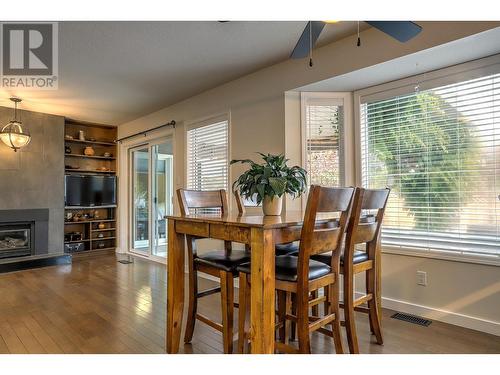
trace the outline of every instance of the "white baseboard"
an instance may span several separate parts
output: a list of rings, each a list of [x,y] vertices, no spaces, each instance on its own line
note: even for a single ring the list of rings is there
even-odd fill
[[[458,313],[416,304],[405,301],[382,297],[382,306],[385,308],[420,316],[428,319],[435,320],[475,330],[495,335],[500,337],[500,322],[496,322]]]

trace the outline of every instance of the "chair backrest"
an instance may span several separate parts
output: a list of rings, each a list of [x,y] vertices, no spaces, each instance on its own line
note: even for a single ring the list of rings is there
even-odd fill
[[[353,205],[347,230],[346,243],[345,249],[344,262],[352,259],[355,249],[355,245],[359,244],[366,243],[368,250],[369,244],[376,245],[379,239],[381,232],[381,227],[388,199],[390,193],[390,189],[372,189],[356,188]],[[362,217],[363,211],[369,211],[370,215]],[[369,253],[371,259],[374,254]],[[371,246],[374,250],[376,246]]]
[[[191,209],[220,209],[222,216],[228,212],[227,192],[223,189],[211,191],[202,191],[183,189],[182,188],[177,190],[178,199],[182,215],[186,216],[191,214]]]
[[[240,192],[237,189],[233,191],[235,196],[236,201],[239,215],[244,215],[246,211]]]
[[[355,189],[351,187],[345,188],[331,188],[312,185],[309,192],[301,235],[300,246],[299,250],[298,271],[299,283],[307,284],[308,276],[309,258],[313,255],[326,252],[332,252],[332,270],[338,274],[341,244],[346,230],[351,208]],[[317,216],[323,213],[339,213],[340,217],[323,218]],[[321,219],[320,223],[316,223],[317,219]]]

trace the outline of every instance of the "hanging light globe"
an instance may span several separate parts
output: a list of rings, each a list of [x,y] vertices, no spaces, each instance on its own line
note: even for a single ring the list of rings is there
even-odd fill
[[[0,133],[0,140],[6,145],[11,148],[16,152],[19,149],[25,146],[30,143],[31,137],[27,129],[22,127],[22,122],[17,119],[17,104],[21,102],[21,99],[17,98],[10,98],[10,100],[14,102],[14,119],[9,122],[8,124],[3,127]]]

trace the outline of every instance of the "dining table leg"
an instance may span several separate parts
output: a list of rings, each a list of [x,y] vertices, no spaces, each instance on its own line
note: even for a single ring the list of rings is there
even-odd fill
[[[251,345],[251,352],[254,354],[274,354],[275,326],[275,250],[272,230],[259,228],[251,228],[251,305],[250,309],[251,321],[250,339]]]
[[[168,250],[167,273],[167,313],[166,336],[166,343],[167,353],[172,354],[177,353],[179,349],[180,340],[182,325],[184,302],[184,273],[185,251],[184,247],[185,239],[185,235],[177,233],[175,229],[175,220],[168,219]]]

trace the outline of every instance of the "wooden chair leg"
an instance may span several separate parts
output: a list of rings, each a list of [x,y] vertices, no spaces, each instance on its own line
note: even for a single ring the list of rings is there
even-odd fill
[[[291,294],[291,309],[292,315],[298,316],[297,315],[297,301],[296,294]],[[295,341],[296,340],[296,336],[297,326],[296,322],[292,321],[291,324],[290,339],[291,341]]]
[[[277,291],[278,299],[278,320],[282,325],[279,330],[279,341],[285,344],[288,344],[289,340],[291,320],[286,319],[286,315],[291,313],[291,292],[287,292],[279,290]]]
[[[311,312],[313,316],[319,316],[319,307],[318,305],[315,305],[311,308]],[[315,299],[318,297],[318,290],[314,290],[316,291],[312,291],[311,294],[312,298]]]
[[[221,287],[221,298],[222,316],[223,338],[223,345],[225,354],[231,354],[233,350],[233,332],[234,304],[234,287],[233,276],[231,272],[220,271]]]
[[[350,354],[359,354],[359,351],[357,338],[355,322],[354,307],[353,303],[354,295],[353,277],[345,272],[343,280],[344,284],[344,309],[345,323],[348,342]]]
[[[292,293],[290,292],[286,292],[285,301],[285,315],[287,314],[291,314],[292,310],[291,311],[292,301]],[[287,319],[286,318],[284,324],[285,328],[284,335],[285,339],[284,343],[287,344],[289,343],[288,337],[289,339],[291,324],[291,320]]]
[[[329,307],[329,286],[326,286],[325,285],[323,294],[326,298],[326,300],[323,305],[324,305],[324,314],[327,315],[329,311],[330,311],[328,305]]]
[[[368,273],[366,271],[365,273],[365,282],[366,288],[365,286],[365,291],[367,295],[371,293],[370,290]],[[372,319],[369,318],[369,325],[371,334],[375,335],[375,331],[372,323]],[[368,302],[368,306],[369,308],[369,304]],[[373,293],[372,295],[374,295]]]
[[[379,314],[378,301],[376,294],[376,272],[374,268],[367,270],[366,274],[367,282],[367,293],[372,294],[372,300],[368,301],[369,315],[370,326],[374,335],[376,336],[377,343],[381,345],[383,344],[383,340],[381,328],[380,323],[381,318]]]
[[[299,352],[303,354],[310,354],[311,352],[310,342],[309,323],[309,304],[308,295],[307,292],[304,296],[297,295],[297,307],[296,305],[297,313],[297,329],[299,344]]]
[[[243,273],[240,273],[239,278],[239,297],[238,320],[238,341],[237,352],[242,355],[245,351],[245,344],[247,340],[247,330],[246,326],[249,307],[249,287],[247,277],[247,275]]]
[[[325,314],[335,313],[335,320],[331,324],[332,331],[336,354],[344,354],[344,351],[341,334],[340,316],[339,295],[339,287],[338,282],[337,284],[326,287],[325,290],[326,295],[329,302],[327,308],[325,305]]]
[[[382,258],[380,247],[381,246],[380,242],[380,238],[378,238],[377,247],[375,254],[375,297],[377,300],[378,315],[380,319],[380,323],[381,325],[382,311],[382,296],[381,292],[382,282],[382,270],[381,266]]]
[[[277,297],[278,303],[277,302],[278,316],[278,322],[282,324],[282,325],[279,329],[279,341],[284,343],[286,340],[286,329],[285,325],[286,319],[286,298],[287,292],[278,289],[277,293]]]
[[[193,335],[195,325],[196,321],[197,305],[198,300],[197,296],[198,292],[197,279],[197,272],[194,268],[192,262],[189,266],[189,295],[188,310],[186,322],[186,328],[184,338],[184,342],[187,343],[191,342]]]

